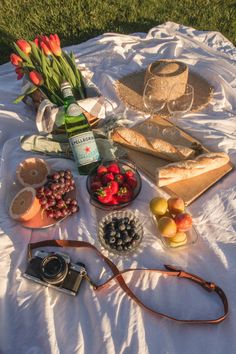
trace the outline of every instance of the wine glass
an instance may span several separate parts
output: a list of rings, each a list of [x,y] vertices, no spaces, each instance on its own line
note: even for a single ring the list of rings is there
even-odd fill
[[[143,102],[145,107],[150,113],[150,120],[152,119],[153,115],[157,113],[163,109],[166,103],[168,97],[168,93],[165,87],[164,81],[163,81],[159,78],[158,82],[155,77],[152,77],[146,82],[143,94]],[[150,122],[146,124],[147,128],[147,133],[149,136],[152,135],[156,135],[158,132],[158,128],[156,124],[154,124],[150,121],[148,121]]]
[[[162,135],[172,137],[179,133],[178,132],[176,128],[176,123],[179,118],[183,118],[184,115],[191,110],[193,104],[194,96],[194,89],[192,85],[188,84],[175,83],[172,87],[169,94],[167,102],[167,107],[170,114],[170,119],[175,127],[168,127],[164,129],[163,130]],[[176,97],[177,94],[183,92],[181,93],[183,94],[178,97]]]
[[[171,115],[171,119],[175,120],[179,118],[182,118],[186,113],[190,111],[193,103],[194,97],[194,89],[192,85],[188,84],[176,84],[171,88],[168,100],[167,105],[168,110]],[[175,99],[177,92],[183,92],[183,94]]]

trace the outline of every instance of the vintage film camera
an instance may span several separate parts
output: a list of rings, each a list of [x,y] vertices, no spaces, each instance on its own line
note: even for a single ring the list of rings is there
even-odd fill
[[[41,251],[36,251],[34,257],[30,261],[24,274],[24,277],[34,281],[45,286],[51,287],[62,292],[75,296],[77,293],[81,284],[82,279],[87,275],[86,270],[84,264],[78,262],[74,264],[70,262],[70,257],[66,254],[60,253],[56,253],[52,252],[50,253],[40,250]]]

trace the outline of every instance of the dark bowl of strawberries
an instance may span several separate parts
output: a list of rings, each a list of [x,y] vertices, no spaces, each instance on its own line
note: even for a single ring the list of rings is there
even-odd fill
[[[91,204],[101,209],[108,210],[117,210],[125,207],[131,203],[139,195],[142,186],[141,177],[134,164],[129,161],[118,159],[115,160],[103,162],[98,166],[92,170],[90,174],[88,175],[86,184],[90,199]]]

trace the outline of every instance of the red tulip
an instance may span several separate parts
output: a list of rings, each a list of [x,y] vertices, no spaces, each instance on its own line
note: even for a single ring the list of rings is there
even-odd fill
[[[12,64],[16,66],[20,66],[23,61],[21,57],[16,54],[12,53],[10,56],[10,60]]]
[[[29,75],[30,79],[33,83],[33,84],[37,86],[41,86],[44,83],[43,78],[41,74],[34,70],[32,71],[31,71]]]
[[[21,50],[26,54],[28,55],[31,51],[31,47],[29,43],[26,41],[22,39],[20,39],[16,41],[16,43]]]
[[[24,74],[23,69],[21,67],[17,67],[16,66],[15,71],[17,75],[17,80],[19,80],[23,78]]]
[[[33,41],[38,48],[39,46],[39,39],[37,36]]]
[[[57,56],[61,56],[61,53],[60,40],[57,34],[53,35],[51,34],[49,38],[49,46],[53,54]]]
[[[46,56],[52,55],[52,53],[50,49],[49,48],[49,47],[45,42],[41,41],[40,44],[40,46]]]
[[[57,34],[52,35],[54,34],[50,34],[49,38],[51,38],[49,39],[55,41],[58,46],[60,47],[60,40]]]

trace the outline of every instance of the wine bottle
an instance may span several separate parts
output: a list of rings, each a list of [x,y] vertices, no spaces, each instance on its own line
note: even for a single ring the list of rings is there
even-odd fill
[[[78,167],[79,174],[83,175],[87,175],[100,161],[100,157],[96,142],[94,136],[93,132],[86,117],[83,113],[81,108],[77,103],[75,98],[72,92],[72,88],[68,82],[63,82],[61,85],[61,90],[64,98],[65,118],[65,128],[74,157],[75,160]]]

